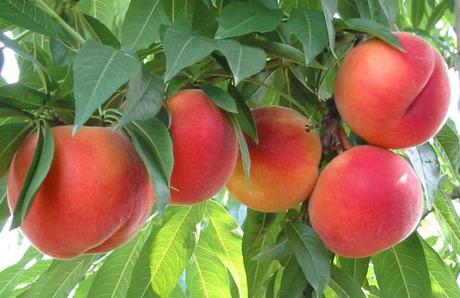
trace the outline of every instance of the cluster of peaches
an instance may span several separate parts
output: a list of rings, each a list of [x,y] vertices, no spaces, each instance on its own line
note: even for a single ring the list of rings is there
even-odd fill
[[[317,132],[304,130],[312,124],[300,113],[285,107],[274,106],[252,110],[259,140],[257,144],[247,137],[251,161],[250,180],[245,176],[242,162],[238,155],[238,141],[234,127],[228,116],[214,104],[202,90],[183,90],[170,97],[166,103],[172,117],[171,134],[174,146],[174,165],[171,183],[172,204],[193,204],[210,198],[226,185],[235,198],[250,208],[264,212],[282,212],[295,207],[309,198],[308,217],[313,227],[329,249],[340,255],[351,257],[363,257],[375,254],[401,241],[415,229],[422,215],[423,195],[420,183],[410,165],[401,157],[385,148],[405,148],[424,143],[438,131],[444,120],[449,103],[449,86],[446,69],[440,55],[424,40],[406,33],[396,33],[405,51],[397,50],[377,39],[372,39],[355,47],[343,61],[337,76],[335,91],[335,100],[339,113],[352,130],[372,145],[358,146],[339,154],[320,172],[319,168],[322,155],[321,141]],[[100,127],[84,127],[73,137],[70,125],[52,128],[55,141],[54,159],[46,180],[38,192],[28,215],[21,227],[23,232],[39,250],[56,258],[72,258],[83,254],[104,252],[118,247],[133,237],[144,225],[151,212],[154,202],[154,190],[145,167],[130,141],[123,133]],[[34,153],[37,137],[33,134],[26,139],[17,152],[10,168],[8,184],[8,200],[10,208],[14,209]]]

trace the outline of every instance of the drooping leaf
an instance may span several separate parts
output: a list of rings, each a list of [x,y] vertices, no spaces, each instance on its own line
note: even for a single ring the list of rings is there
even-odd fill
[[[433,10],[429,16],[427,22],[426,27],[426,31],[429,32],[433,29],[436,24],[442,17],[446,12],[453,1],[454,0],[442,0]]]
[[[44,67],[42,63],[40,62],[32,55],[20,44],[16,41],[10,38],[3,34],[0,34],[0,42],[1,42],[6,46],[11,49],[18,55],[23,58],[31,62],[38,67],[44,72],[48,74],[49,76],[48,70]]]
[[[143,69],[142,73],[129,81],[128,88],[128,92],[126,98],[126,104],[123,110],[123,114],[117,126],[117,127],[121,127],[130,121],[142,120],[146,120],[155,116],[161,109],[165,94],[164,86],[161,78],[149,72],[145,69]]]
[[[84,21],[86,21],[88,24],[91,31],[90,36],[95,39],[106,45],[116,48],[120,48],[120,42],[114,34],[102,23],[97,19],[91,16],[87,15],[83,15]]]
[[[460,174],[460,137],[455,127],[455,122],[450,118],[436,136],[436,138],[439,142],[446,153],[448,158],[455,173]]]
[[[111,254],[104,261],[100,269],[99,268],[91,287],[88,293],[88,297],[126,297],[136,261],[138,260],[141,250],[151,231],[150,225],[146,228],[133,239],[125,245]]]
[[[414,28],[417,28],[420,24],[423,18],[425,11],[425,1],[412,1],[411,4],[411,17],[412,23]]]
[[[19,83],[7,85],[0,87],[0,107],[11,107],[21,109],[33,110],[41,108],[44,104],[46,99],[46,95],[40,92],[28,87],[24,86]]]
[[[210,85],[204,85],[200,87],[211,99],[216,105],[225,110],[232,113],[236,113],[238,112],[235,101],[228,93],[217,87]]]
[[[320,11],[308,9],[294,9],[290,14],[288,23],[289,27],[289,31],[295,34],[302,44],[305,56],[305,60],[307,65],[328,45],[328,31],[324,16]]]
[[[30,166],[27,172],[23,186],[16,203],[14,210],[11,228],[13,229],[18,227],[22,224],[31,208],[35,195],[44,181],[47,175],[52,163],[54,155],[54,137],[50,127],[44,122],[38,126],[37,137],[37,141],[34,155]]]
[[[66,35],[60,26],[48,15],[36,6],[35,6],[33,2],[26,0],[2,0],[0,3],[0,17],[14,24],[35,32],[59,39],[66,39]]]
[[[282,278],[280,284],[280,288],[278,292],[278,297],[284,297],[301,298],[305,297],[303,294],[305,290],[309,285],[302,271],[302,269],[299,265],[295,257],[291,256],[289,259],[282,272]]]
[[[364,298],[366,297],[357,282],[350,277],[345,271],[333,264],[332,263],[331,270],[331,277],[329,285],[336,292],[337,296],[341,297],[358,298]]]
[[[403,50],[402,46],[398,38],[390,32],[388,28],[374,21],[368,19],[358,18],[351,19],[341,20],[336,22],[336,27],[340,30],[346,30],[360,32],[368,34],[376,37],[398,49]]]
[[[255,256],[263,249],[275,243],[280,229],[279,224],[277,224],[278,214],[268,213],[263,213],[252,210],[249,210],[243,228],[244,232],[242,245],[244,262],[248,281],[248,293],[250,297],[261,297],[267,285],[268,278],[273,272],[272,260],[266,260],[254,259]]]
[[[246,103],[237,89],[233,86],[229,84],[228,90],[230,95],[234,98],[237,105],[238,113],[234,115],[234,118],[238,123],[247,135],[256,143],[258,143],[258,139],[256,127],[254,118],[250,109]]]
[[[215,297],[228,298],[232,297],[230,292],[228,275],[225,267],[214,253],[214,252],[204,240],[200,239],[187,267],[186,278],[187,289],[192,297],[204,297],[208,298]]]
[[[153,243],[150,258],[150,262],[151,282],[154,292],[162,297],[169,297],[176,285],[183,271],[186,267],[192,255],[198,240],[197,225],[202,219],[204,214],[207,202],[191,206],[169,206],[166,210],[162,218],[162,225],[157,231],[154,227],[155,239]]]
[[[172,171],[173,161],[172,141],[167,129],[161,121],[155,118],[133,124],[129,124],[127,128],[129,134],[138,153],[144,162],[150,176],[155,192],[157,205],[161,213],[170,201],[170,179]]]
[[[250,155],[248,145],[244,134],[240,124],[235,116],[236,115],[231,115],[232,122],[236,130],[238,139],[240,155],[239,158],[241,158],[246,179],[250,182],[250,181],[251,175],[250,177],[251,164]]]
[[[118,1],[96,0],[80,0],[77,5],[79,11],[96,19],[103,23],[103,24],[109,28],[111,28],[113,24],[115,7],[114,3]]]
[[[220,39],[239,36],[254,32],[269,32],[275,30],[277,26],[281,23],[283,16],[282,10],[276,9],[270,9],[259,3],[255,2],[237,2],[235,1],[225,6],[222,12],[218,17],[218,22],[219,26],[216,33],[215,38]]]
[[[392,24],[399,10],[399,4],[392,0],[354,0],[361,16],[363,18],[369,19],[380,23],[384,25]]]
[[[205,213],[209,224],[200,237],[206,242],[210,250],[215,254],[228,270],[235,284],[240,297],[247,297],[247,279],[243,261],[242,248],[242,232],[234,218],[230,215],[226,209],[214,201],[210,200],[206,202],[206,209]]]
[[[329,45],[332,52],[333,53],[334,53],[335,43],[335,29],[333,24],[334,14],[336,13],[337,9],[337,0],[321,0],[324,16],[326,23],[329,41]]]
[[[164,35],[163,41],[166,57],[166,70],[164,80],[166,82],[172,79],[180,70],[197,62],[209,55],[214,49],[214,44],[211,39],[201,36],[196,35],[190,30],[189,26],[182,22],[178,22],[167,28]]]
[[[75,112],[75,123],[74,132],[88,120],[96,109],[102,104],[123,84],[133,77],[141,72],[141,65],[139,60],[132,54],[106,46],[97,43],[93,41],[87,41],[76,55],[74,63],[74,91],[76,103]]]
[[[440,170],[440,166],[437,155],[433,148],[431,144],[427,142],[427,143],[414,147],[407,149],[407,152],[412,165],[422,185],[424,191],[425,197],[425,206],[427,209],[431,209],[441,176]]]
[[[381,293],[381,297],[385,298],[388,297],[432,297],[428,269],[422,245],[415,233],[396,246],[392,247],[381,253],[372,257],[372,261]]]
[[[24,138],[29,134],[33,127],[32,123],[23,121],[23,122],[7,124],[0,126],[0,177],[2,177],[8,170],[10,164],[17,149],[21,143]]]
[[[369,257],[365,258],[352,258],[338,257],[340,268],[342,268],[357,284],[361,286],[365,281],[368,270],[370,258]]]
[[[286,227],[286,233],[290,244],[293,250],[295,256],[305,276],[308,281],[319,295],[323,293],[330,279],[330,257],[329,252],[314,231],[304,223],[300,222],[295,223],[289,222]]]
[[[216,43],[216,49],[220,51],[226,58],[235,80],[235,84],[237,84],[243,80],[261,71],[265,67],[266,56],[264,51],[258,48],[253,47],[245,46],[236,41],[232,40],[218,40]]]
[[[460,289],[457,283],[456,278],[452,271],[446,264],[438,253],[419,236],[419,240],[421,241],[425,255],[428,268],[430,276],[433,293],[433,296],[438,297],[460,297]]]
[[[151,44],[159,39],[160,36],[159,31],[161,25],[170,23],[167,19],[160,0],[131,0],[122,28],[122,45],[124,49],[131,51],[135,51],[146,48]]]
[[[436,193],[434,204],[434,209],[437,220],[442,229],[442,235],[446,240],[453,248],[455,252],[460,253],[460,220],[451,199],[446,195],[445,191],[439,189]]]

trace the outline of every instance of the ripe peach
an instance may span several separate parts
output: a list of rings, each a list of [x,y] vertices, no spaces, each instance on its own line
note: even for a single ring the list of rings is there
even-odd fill
[[[357,46],[347,56],[343,61],[337,75],[335,86],[335,99],[339,113],[352,129],[369,143],[388,148],[404,148],[421,144],[437,133],[445,119],[449,105],[450,95],[450,90],[446,67],[440,55],[429,43],[414,35],[407,33],[395,33],[400,40],[405,52],[400,51],[377,39],[373,39]]]
[[[238,155],[238,142],[235,129],[228,116],[214,104],[202,90],[193,89],[180,91],[166,101],[172,118],[171,131],[174,155],[174,164],[171,181],[172,191],[171,203],[176,204],[193,204],[210,198],[214,195],[227,183],[234,169]]]
[[[353,148],[341,154],[330,162],[321,173],[309,202],[309,216],[312,226],[329,249],[342,256],[358,258],[373,255],[390,247],[400,242],[413,232],[421,218],[423,206],[423,195],[420,183],[413,170],[403,158],[383,148],[367,145]]]
[[[253,110],[259,141],[258,145],[248,138],[247,139],[251,160],[251,178],[249,183],[245,176],[241,159],[239,159],[234,173],[227,187],[234,197],[250,208],[265,212],[278,212],[294,207],[306,199],[310,194],[318,177],[321,154],[321,143],[317,132],[305,132],[305,126],[312,124],[299,113],[289,108],[272,106]]]
[[[44,253],[56,258],[65,259],[76,257],[83,254],[105,252],[120,246],[134,236],[143,226],[151,211],[154,200],[154,193],[145,167],[128,138],[124,135],[108,128],[84,127],[72,138],[72,126],[61,126],[52,128],[55,144],[54,158],[48,175],[38,192],[28,215],[20,228],[34,246]],[[25,140],[16,153],[10,168],[7,192],[10,211],[14,210],[36,147],[36,132]]]

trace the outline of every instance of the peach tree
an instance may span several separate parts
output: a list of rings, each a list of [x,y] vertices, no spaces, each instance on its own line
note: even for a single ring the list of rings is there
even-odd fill
[[[448,0],[251,0],[0,0],[0,69],[4,75],[14,71],[8,65],[16,60],[19,71],[17,80],[0,80],[0,252],[23,256],[15,262],[1,255],[0,262],[0,297],[459,297],[460,217],[460,149],[459,120],[447,117],[451,87],[459,81],[447,73],[459,68],[460,1]]]

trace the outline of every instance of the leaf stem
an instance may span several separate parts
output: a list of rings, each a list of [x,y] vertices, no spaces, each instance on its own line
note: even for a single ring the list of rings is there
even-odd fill
[[[85,39],[68,24],[51,8],[42,0],[36,0],[36,3],[40,6],[42,10],[54,19],[64,30],[78,42],[83,44],[84,42],[85,44]]]

